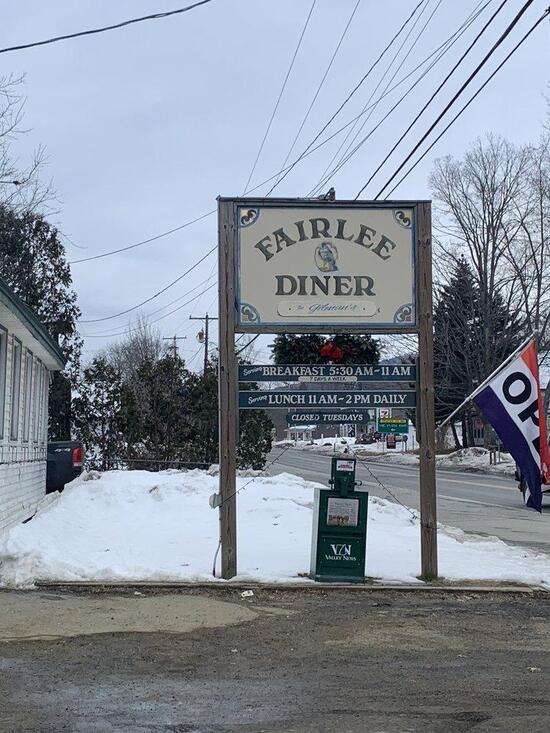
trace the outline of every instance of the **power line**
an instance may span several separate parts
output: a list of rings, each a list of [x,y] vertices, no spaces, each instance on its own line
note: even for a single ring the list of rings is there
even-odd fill
[[[429,99],[393,146],[386,156],[371,175],[363,187],[359,192],[356,198],[358,198],[365,189],[388,160],[428,107],[447,83],[458,68],[462,63],[503,8],[509,0],[503,0],[499,6],[482,28],[443,80]]]
[[[189,295],[193,292],[207,283],[211,282],[212,278],[209,273],[209,276],[185,293],[179,296],[168,303],[153,311],[147,314],[148,319],[173,305]]]
[[[513,29],[534,0],[527,0],[511,22],[495,43],[474,70],[469,76],[421,138],[379,191],[375,198],[376,199],[380,198],[385,190],[397,176],[425,140],[475,77]],[[360,194],[364,187],[362,187],[358,193],[356,199]]]
[[[414,164],[413,164],[391,190],[385,198],[388,198],[395,189],[401,184],[423,159],[427,154],[469,106],[510,58],[519,48],[524,42],[534,31],[538,26],[550,13],[550,7],[543,14],[524,35],[516,45],[507,55],[477,91],[460,110]]]
[[[313,0],[300,36],[288,69],[281,88],[271,115],[266,129],[248,178],[244,191],[248,189],[266,141],[284,92],[305,34],[317,0]]]
[[[98,255],[82,259],[70,261],[68,264],[72,265],[105,257],[136,248],[157,240],[189,226],[216,213],[217,209],[213,209],[172,229],[136,243],[120,248],[102,253]],[[312,148],[302,156],[302,159],[309,156],[328,143],[352,124],[363,114],[361,113],[353,118],[347,123],[329,136],[318,145]],[[295,162],[280,170],[255,186],[245,191],[245,195],[257,190],[267,184],[279,177],[283,173],[288,170],[299,161]],[[429,56],[411,72],[386,93],[388,94],[392,92],[430,58]],[[73,244],[77,247],[80,245]]]
[[[185,361],[186,368],[190,368],[193,363],[198,356],[203,347],[202,348],[202,344],[198,349],[189,359]]]
[[[148,243],[152,242],[188,227],[195,223],[208,217],[216,212],[216,208],[167,231],[130,245],[89,257],[71,261],[68,264],[72,265],[99,259],[136,248]]]
[[[236,350],[236,355],[238,355],[243,351],[247,349],[250,345],[254,343],[261,334],[256,334],[253,338],[237,351]]]
[[[178,282],[187,274],[195,268],[199,264],[210,254],[214,251],[215,247],[213,247],[209,252],[189,269],[178,278],[174,281],[161,290],[159,291],[149,298],[136,305],[117,314],[99,319],[94,319],[82,320],[81,323],[91,323],[100,322],[114,318],[124,315],[138,308],[154,299]],[[145,243],[149,241],[153,241],[173,231],[180,229],[213,213],[215,210],[202,215],[201,216],[174,229],[169,232],[162,234],[144,241],[116,251],[121,251],[126,249],[130,249],[141,244]],[[432,56],[440,50],[445,44],[443,44],[431,54],[408,75],[407,75],[391,89],[389,93],[398,86],[412,74]],[[348,126],[353,123],[354,120],[352,120],[344,126],[338,131],[332,135],[313,149],[306,154],[308,155],[316,150],[327,142],[333,137],[344,129]],[[186,296],[181,296],[153,313],[157,313],[169,306],[178,300]],[[106,256],[110,253],[105,253],[99,256]],[[376,101],[378,101],[386,95],[384,94]],[[275,174],[272,178],[276,177],[279,174]],[[94,334],[94,336],[100,336],[100,334]]]
[[[332,177],[350,160],[365,143],[380,127],[406,99],[416,87],[451,49],[471,25],[493,0],[488,0],[478,11],[479,4],[473,12],[453,34],[420,64],[407,75],[403,78],[405,79],[410,76],[427,61],[434,56],[437,56],[428,67],[402,95],[379,121],[340,162],[331,172],[330,175],[321,183],[325,183]],[[395,89],[402,82],[400,82],[381,96],[379,100]],[[376,102],[369,106],[373,107]]]
[[[346,24],[321,80],[307,110],[284,160],[280,171],[283,172],[290,156],[297,142],[305,124],[317,99],[337,55],[360,4],[361,0],[357,0],[355,5]]]
[[[187,297],[204,285],[212,282],[212,276],[207,278],[169,303],[153,311],[146,314],[144,318],[149,319],[161,312],[175,303]],[[155,320],[156,322],[176,311],[179,310],[179,307],[175,309]],[[192,299],[188,302],[193,302],[196,298],[200,298],[206,290],[204,289]],[[99,337],[104,335],[105,331],[100,332],[96,332],[90,335]]]
[[[40,41],[8,47],[0,49],[0,53],[4,53],[42,46],[74,38],[96,34],[118,29],[134,24],[146,21],[160,19],[184,13],[193,9],[211,2],[211,0],[199,0],[199,1],[185,7],[169,11],[162,12],[131,19],[115,24],[98,28],[55,37]]]
[[[336,111],[321,129],[296,160],[288,168],[284,175],[279,178],[266,195],[269,196],[272,192],[301,160],[333,121],[366,80],[374,69],[382,59],[422,5],[427,1],[425,0],[420,0],[408,17],[368,70],[348,95]]]
[[[181,279],[205,259],[210,254],[215,250],[214,246],[208,253],[178,278],[160,291],[144,301],[131,308],[112,316],[108,316],[101,319],[87,320],[80,321],[82,323],[94,323],[99,322],[120,316],[132,311],[149,302],[165,291]],[[179,307],[155,320],[155,323],[179,310],[189,303],[194,301],[202,296],[206,291],[211,289],[215,285],[211,285],[196,296]],[[440,50],[445,44],[439,47],[433,52],[411,72],[408,74],[389,91],[392,91],[397,87]],[[103,333],[90,334],[85,338],[105,338],[113,336],[117,336],[132,332],[133,328],[129,330],[123,330],[117,333]],[[211,279],[210,277],[183,295],[177,298],[153,312],[151,315],[158,313],[192,292],[198,287],[200,287],[203,283],[207,282]],[[351,124],[355,120],[352,120],[331,136],[310,151],[312,153],[341,131]],[[453,37],[452,35],[449,40]]]
[[[428,68],[422,75],[409,89],[406,93],[405,96],[409,94],[425,75],[442,56],[460,37],[464,31],[460,29],[453,34],[442,44],[431,53],[410,72],[406,75],[390,89],[383,94],[371,105],[366,107],[362,112],[318,144],[309,150],[303,157],[311,155],[352,124],[366,111],[397,88],[433,57],[443,49],[452,41],[451,46],[443,51]],[[172,232],[185,227],[192,223],[215,213],[215,210],[212,210],[191,221],[183,224],[176,228],[165,233],[128,247],[120,249],[130,249],[141,244],[152,241]],[[168,307],[182,298],[190,294],[196,287],[162,307],[154,311],[149,315],[153,315]],[[280,172],[274,175],[251,190],[255,190],[279,175]],[[384,121],[389,114],[394,110],[397,105],[395,105],[389,113],[383,118],[379,124]],[[138,305],[131,309],[122,313],[123,314],[139,307],[147,301],[142,302],[144,303]],[[105,334],[105,336],[116,335],[121,335],[126,332],[121,330],[120,334]],[[90,337],[100,337],[104,334],[91,334]],[[94,320],[88,320],[86,321],[81,321],[81,323],[98,322]],[[197,287],[210,280],[210,276],[206,280]],[[112,253],[105,253],[100,256],[106,256]],[[480,12],[481,12],[491,0],[489,0]],[[472,23],[476,16],[469,21]],[[151,297],[151,300],[157,296],[155,295]],[[369,133],[372,134],[376,128]],[[115,250],[112,254],[116,252],[121,250]],[[109,318],[113,318],[116,316],[110,316]],[[175,330],[179,330],[180,326]],[[465,26],[466,22],[462,25]],[[209,271],[212,272],[213,268]],[[171,286],[169,285],[166,289]]]
[[[113,319],[126,314],[146,304],[165,292],[172,287],[193,270],[211,254],[212,254],[218,245],[215,245],[201,258],[183,273],[174,280],[153,295],[137,304],[116,314],[100,318],[94,319],[80,320],[79,323],[95,323]]]
[[[159,291],[149,298],[133,307],[112,316],[105,317],[101,319],[94,319],[84,320],[80,323],[89,323],[100,322],[104,320],[108,320],[125,314],[134,310],[138,308],[157,297],[175,284],[183,278],[187,274],[199,264],[210,254],[214,251],[215,247],[208,253],[177,279],[164,288],[160,291]],[[458,31],[452,36],[443,44],[439,47],[422,62],[416,67],[399,82],[395,85],[387,92],[379,97],[378,101],[388,94],[396,88],[402,83],[427,61],[442,49],[453,37],[458,35]],[[354,122],[354,120],[352,120],[326,139],[317,146],[309,151],[307,154],[308,155],[312,153],[323,145],[325,144],[337,134]],[[193,291],[193,288],[192,290],[179,297],[162,307],[153,312],[152,316],[153,315],[168,307]],[[205,214],[192,221],[196,221],[199,219],[204,218],[214,212],[214,211]],[[91,336],[97,337],[101,337],[103,334],[92,334]],[[181,228],[193,222],[189,222],[183,225],[175,229]],[[419,80],[412,86],[409,90],[408,94],[409,93]],[[151,238],[148,240],[144,240],[144,242],[148,241],[152,241],[156,238]],[[114,335],[119,335],[117,334],[105,334],[105,336]],[[138,246],[140,243],[136,245],[132,245],[128,248],[130,248],[134,246]],[[161,234],[156,237],[165,236]],[[120,335],[121,335],[125,332],[123,330]],[[208,282],[209,278],[207,280],[202,282]],[[170,315],[170,313],[167,313],[166,316]],[[272,178],[276,177],[277,173]],[[353,119],[357,119],[360,115],[359,116]],[[440,56],[437,60],[439,60]],[[432,68],[431,66],[428,68]]]
[[[319,143],[305,152],[295,161],[246,191],[245,195],[255,191],[279,177],[282,173],[289,172],[298,163],[326,145],[342,132],[352,125],[368,110],[400,86],[444,47],[455,34],[447,41],[436,49],[392,87],[378,98],[375,102]],[[136,243],[120,248],[102,253],[98,255],[69,262],[70,265],[89,261],[109,256],[141,246],[157,240],[189,226],[216,213],[216,208],[207,212],[172,229]]]
[[[378,82],[367,101],[362,111],[368,106],[397,59],[429,5],[430,0],[428,0],[390,61],[384,73]],[[441,4],[442,0],[439,1],[419,32],[416,38],[407,52],[404,56],[384,90],[385,92],[400,70],[420,39]],[[351,128],[325,168],[318,183],[313,189],[313,191],[322,187],[327,172],[337,158],[349,138],[353,134],[357,121]],[[374,112],[377,106],[376,103],[365,118],[341,157],[343,159]],[[330,173],[327,179],[331,177]]]
[[[209,312],[217,298],[217,293],[206,308],[206,312]],[[191,311],[190,316],[193,316],[200,302],[200,297],[199,300],[195,302]],[[178,324],[175,330],[176,333],[179,333],[184,323],[188,321],[186,319]],[[209,274],[208,278],[206,282],[208,282],[212,279],[213,267]],[[183,331],[183,333],[188,333],[192,328],[191,326]],[[204,293],[204,289],[201,295],[201,297]]]
[[[203,291],[171,311],[158,318],[153,320],[150,325],[152,325],[180,310],[203,295],[203,293],[217,286],[217,283],[215,282]],[[128,328],[115,333],[87,334],[82,334],[84,338],[103,338],[116,337],[134,332],[140,329],[136,328],[126,329]]]
[[[199,288],[206,284],[212,282],[212,277],[209,275],[206,279],[200,282],[200,283],[184,293],[165,305],[157,309],[146,314],[144,318],[148,319],[164,310],[179,301],[188,296]],[[90,334],[85,337],[101,337],[107,335],[104,331]],[[196,297],[200,299],[206,290],[204,288]],[[170,313],[164,314],[167,316],[174,312],[176,312],[173,309]],[[160,321],[165,316],[162,316],[154,322]],[[127,331],[123,331],[120,333],[124,333]],[[175,330],[178,331],[179,327]]]
[[[497,67],[484,83],[447,126],[421,157],[406,173],[396,186],[400,184],[404,179],[443,135],[480,93],[502,67],[534,31],[538,26],[550,13],[548,9],[520,40]],[[210,287],[205,289],[204,291],[172,311],[153,321],[153,323],[157,322],[179,310],[203,295],[208,290],[216,286],[214,282]],[[117,336],[132,332],[137,329],[130,329],[119,333],[109,334],[96,334],[85,337],[99,337],[106,338],[112,336]],[[529,1],[503,35],[506,37],[517,22],[526,8],[532,3]],[[236,353],[239,354],[256,340],[259,335],[256,336]],[[501,38],[485,59],[480,66],[484,63],[494,50],[502,42],[503,38]]]

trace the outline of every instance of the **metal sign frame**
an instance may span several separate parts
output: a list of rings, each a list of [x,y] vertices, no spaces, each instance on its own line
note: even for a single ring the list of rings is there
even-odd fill
[[[374,334],[411,333],[418,334],[417,401],[417,425],[420,438],[420,505],[421,575],[426,579],[437,578],[437,534],[433,365],[432,249],[431,232],[431,203],[427,201],[329,201],[290,199],[218,198],[219,271],[219,392],[220,528],[222,577],[233,578],[237,572],[236,510],[236,462],[238,423],[238,373],[235,346],[235,333],[365,333]],[[343,208],[373,209],[378,208],[412,209],[414,217],[414,285],[415,323],[374,327],[370,325],[316,324],[294,325],[237,324],[237,282],[238,228],[236,218],[238,207],[295,207],[317,209],[321,216],[323,210]]]

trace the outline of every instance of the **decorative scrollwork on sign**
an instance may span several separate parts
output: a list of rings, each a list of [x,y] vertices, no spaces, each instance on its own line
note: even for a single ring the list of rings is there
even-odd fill
[[[393,319],[394,323],[413,323],[413,304],[405,304],[400,306],[396,312]]]
[[[247,227],[251,225],[256,222],[260,213],[260,209],[250,208],[248,209],[240,209],[240,225],[243,227]]]
[[[241,303],[240,311],[241,319],[241,323],[250,323],[259,324],[261,321],[260,315],[255,307],[247,303]]]
[[[410,211],[400,210],[394,210],[393,213],[394,218],[399,225],[405,228],[410,229],[412,224],[412,219]]]

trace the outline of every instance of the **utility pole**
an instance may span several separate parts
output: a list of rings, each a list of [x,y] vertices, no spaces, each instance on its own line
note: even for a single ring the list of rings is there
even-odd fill
[[[172,337],[164,337],[163,340],[170,341],[172,341],[173,358],[176,359],[178,355],[177,345],[177,341],[180,340],[184,340],[187,338],[184,336],[179,337],[175,335]]]
[[[198,320],[204,322],[204,328],[197,334],[197,338],[199,342],[204,344],[204,364],[203,371],[204,375],[206,375],[208,364],[208,355],[209,333],[209,321],[216,321],[219,319],[216,317],[211,317],[207,312],[204,317],[197,317],[189,316],[189,320]]]

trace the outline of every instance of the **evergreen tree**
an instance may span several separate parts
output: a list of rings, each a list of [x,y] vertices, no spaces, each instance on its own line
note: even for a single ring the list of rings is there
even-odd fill
[[[71,382],[75,384],[78,371],[82,341],[76,330],[76,322],[80,314],[72,284],[71,274],[59,232],[40,215],[30,212],[18,213],[7,207],[0,205],[0,272],[10,286],[36,314],[54,338],[58,340],[68,363],[64,373],[55,373],[50,388],[50,439],[70,439],[70,402]]]
[[[219,462],[218,407],[218,389],[217,366],[216,362],[209,362],[206,374],[191,374],[187,382],[185,417],[187,425],[186,451],[188,461],[199,464],[211,464]],[[264,467],[266,457],[271,449],[273,424],[264,411],[254,410],[240,412],[239,425],[239,437],[237,449],[237,467],[259,469]],[[246,389],[258,388],[256,384],[249,384]]]
[[[379,343],[370,336],[366,335],[352,334],[338,334],[328,339],[343,352],[343,358],[337,363],[346,364],[374,364],[378,363],[380,355]]]
[[[237,448],[237,468],[249,468],[257,470],[263,469],[267,458],[272,448],[273,432],[273,423],[264,411],[258,410],[243,410],[239,419],[239,442]]]
[[[436,421],[440,421],[458,407],[461,403],[523,340],[523,329],[521,321],[506,308],[499,293],[492,296],[489,310],[489,325],[482,321],[480,303],[480,290],[471,268],[463,256],[455,264],[447,283],[439,292],[434,313],[434,370]],[[471,417],[473,408],[467,406],[463,414],[463,442],[465,446],[472,444],[473,438]],[[490,350],[484,347],[488,333],[490,340]],[[487,364],[487,353],[491,355]]]
[[[302,335],[290,334],[281,334],[276,336],[273,343],[270,347],[273,353],[273,358],[276,364],[319,364],[325,361],[321,355],[320,351],[325,342],[324,337],[318,334],[306,334]]]
[[[379,344],[371,336],[356,334],[339,334],[329,337],[316,334],[295,335],[291,334],[281,334],[276,337],[271,347],[275,364],[322,364],[331,361],[343,364],[377,364],[380,355]],[[339,351],[329,349],[325,357],[322,352],[323,348],[331,344]],[[341,358],[331,359],[330,354],[335,352],[339,357],[341,351]]]
[[[122,405],[122,386],[118,373],[103,357],[95,359],[89,367],[84,370],[78,388],[78,394],[73,401],[73,409],[75,432],[84,444],[89,467],[104,471],[116,468],[124,454],[124,423]]]
[[[465,259],[461,258],[456,264],[448,283],[441,289],[434,312],[434,372],[436,419],[442,419],[460,404],[466,395],[473,391],[473,385],[477,377],[476,368],[476,341],[478,328],[477,323],[479,316],[479,293],[474,281],[472,272]]]
[[[119,365],[122,375],[121,406],[124,428],[126,466],[130,468],[156,470],[172,466],[205,467],[219,462],[218,406],[218,385],[217,362],[209,362],[206,373],[195,374],[187,371],[183,360],[169,352],[161,355],[156,347],[149,348],[152,342],[146,324],[142,324],[142,333],[138,343],[123,342],[108,353],[109,362]],[[249,411],[240,415],[240,437],[237,453],[238,467],[261,469],[265,464],[265,458],[271,449],[272,423],[262,411]],[[258,385],[252,384],[247,387],[254,390]]]
[[[156,360],[148,359],[138,365],[131,379],[127,376],[123,391],[123,408],[125,416],[128,444],[128,458],[136,463],[136,467],[149,468],[155,467],[163,463],[173,462],[182,460],[182,453],[187,434],[185,426],[185,417],[186,403],[185,399],[186,383],[189,376],[182,359],[169,353]],[[150,464],[142,463],[146,460],[150,460]]]
[[[186,438],[185,442],[186,450],[186,459],[200,467],[206,467],[219,462],[218,448],[219,444],[218,425],[218,390],[217,367],[216,363],[209,363],[205,374],[201,373],[190,373],[186,384],[185,409]]]

